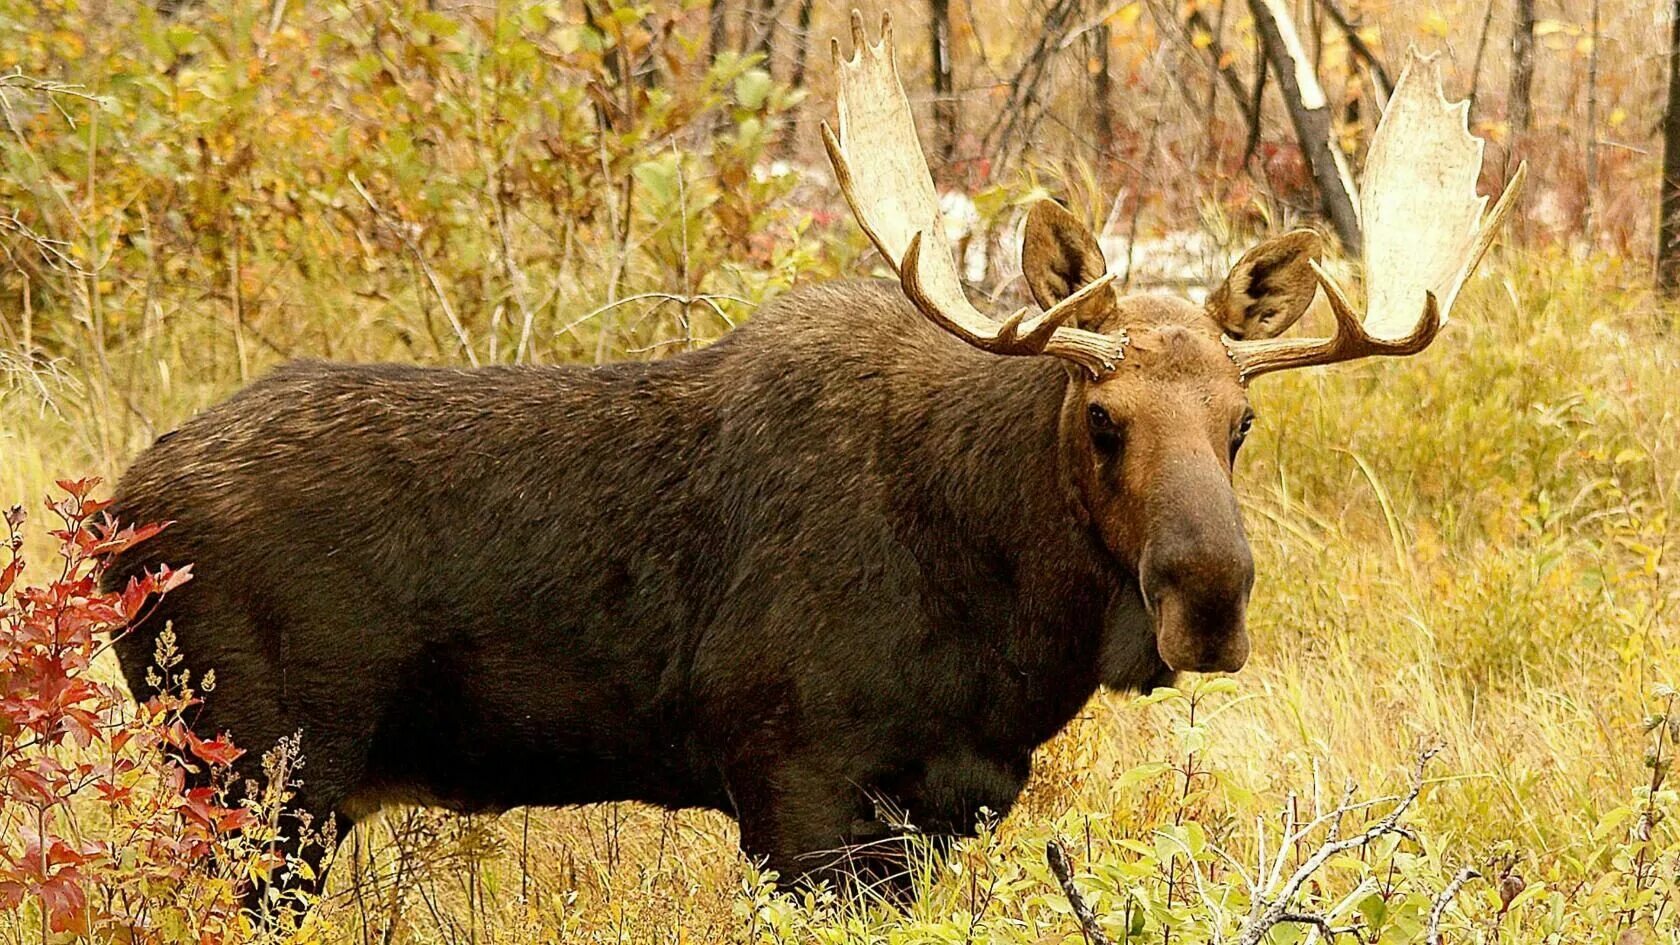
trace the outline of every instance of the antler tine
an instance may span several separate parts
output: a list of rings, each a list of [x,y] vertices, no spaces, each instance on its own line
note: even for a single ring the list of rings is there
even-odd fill
[[[1112,370],[1123,355],[1124,338],[1087,331],[1066,324],[1092,294],[1109,290],[1113,276],[1105,275],[1038,316],[1023,308],[1000,322],[982,313],[968,301],[945,231],[930,173],[917,141],[911,110],[896,71],[890,14],[883,15],[880,42],[870,44],[860,12],[851,15],[852,55],[844,58],[838,38],[830,42],[840,88],[838,134],[824,121],[820,132],[840,189],[861,228],[897,275],[907,298],[932,322],[974,347],[1000,355],[1052,355],[1077,363],[1095,376]]]
[[[1520,166],[1490,212],[1485,198],[1475,194],[1484,143],[1468,133],[1466,105],[1446,103],[1435,63],[1414,54],[1392,94],[1369,151],[1360,202],[1364,229],[1367,309],[1358,313],[1334,279],[1315,262],[1312,268],[1338,322],[1335,336],[1328,339],[1274,339],[1226,342],[1245,381],[1268,372],[1376,356],[1406,356],[1423,351],[1438,334],[1458,293],[1487,250],[1526,180],[1526,163]]]

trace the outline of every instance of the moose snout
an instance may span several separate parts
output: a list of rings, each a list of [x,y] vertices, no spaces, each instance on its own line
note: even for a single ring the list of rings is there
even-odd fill
[[[1246,628],[1246,611],[1254,577],[1253,560],[1239,523],[1234,533],[1216,536],[1204,534],[1189,542],[1171,539],[1149,543],[1140,562],[1140,587],[1154,620],[1158,654],[1175,671],[1234,672],[1242,668],[1251,650]]]

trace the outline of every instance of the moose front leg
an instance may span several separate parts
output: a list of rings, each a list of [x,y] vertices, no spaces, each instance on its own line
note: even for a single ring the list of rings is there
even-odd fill
[[[1031,769],[1031,756],[1000,758],[964,748],[953,750],[949,749],[917,765],[912,776],[901,779],[888,787],[892,794],[903,799],[906,814],[911,824],[930,837],[949,839],[974,835],[979,821],[1000,819],[1010,811],[1025,785]]]
[[[857,893],[903,903],[912,899],[914,858],[908,841],[911,834],[893,819],[900,804],[864,787],[851,778],[813,759],[780,760],[770,770],[734,771],[729,786],[740,828],[742,852],[775,873],[784,887],[803,882],[828,882],[844,894]]]

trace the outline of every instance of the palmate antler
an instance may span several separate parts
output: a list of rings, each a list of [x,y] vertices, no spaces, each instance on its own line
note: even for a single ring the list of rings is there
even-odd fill
[[[1276,370],[1332,363],[1372,356],[1418,354],[1434,340],[1460,290],[1486,251],[1526,178],[1526,163],[1520,166],[1491,212],[1484,213],[1488,199],[1476,193],[1484,142],[1468,133],[1468,103],[1449,104],[1443,95],[1437,64],[1414,53],[1392,93],[1369,150],[1360,188],[1367,303],[1362,319],[1334,279],[1314,262],[1314,271],[1336,317],[1336,335],[1326,339],[1283,338],[1226,342],[1245,380]]]
[[[1124,338],[1083,330],[1065,324],[1094,293],[1108,291],[1113,275],[1101,276],[1041,314],[1024,307],[999,323],[968,303],[945,232],[932,180],[915,131],[910,106],[897,75],[893,52],[890,15],[883,15],[881,42],[869,44],[860,14],[854,11],[850,20],[854,52],[850,59],[843,59],[838,38],[831,43],[839,85],[839,134],[823,123],[823,139],[843,193],[861,227],[899,276],[905,295],[933,322],[977,348],[1001,355],[1052,355],[1080,364],[1094,376],[1113,370],[1123,354]]]

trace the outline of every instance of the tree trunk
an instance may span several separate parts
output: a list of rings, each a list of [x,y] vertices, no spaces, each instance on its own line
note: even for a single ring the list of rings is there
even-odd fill
[[[1345,157],[1333,138],[1328,100],[1313,71],[1284,0],[1248,0],[1257,30],[1284,97],[1299,144],[1308,160],[1320,198],[1321,207],[1346,251],[1355,255],[1361,251],[1360,227],[1356,207],[1357,195]]]
[[[1669,53],[1669,80],[1664,121],[1664,148],[1657,267],[1657,280],[1659,288],[1670,297],[1680,295],[1680,0],[1673,0],[1671,7],[1671,43]]]
[[[810,27],[813,10],[814,0],[801,0],[797,20],[797,29],[795,59],[791,80],[792,87],[796,89],[804,87],[810,44]]]
[[[1586,145],[1586,198],[1583,216],[1583,227],[1590,246],[1593,237],[1598,171],[1597,131],[1598,125],[1598,79],[1600,42],[1600,0],[1591,0],[1590,49],[1587,82]]]
[[[1393,81],[1387,68],[1376,53],[1359,34],[1359,25],[1355,18],[1341,9],[1334,0],[1317,0],[1317,4],[1327,14],[1344,36],[1353,54],[1350,58],[1350,68],[1353,59],[1362,60],[1371,71],[1378,89],[1379,96],[1385,101],[1392,91]]]
[[[1114,153],[1116,122],[1113,97],[1113,83],[1111,71],[1111,56],[1112,34],[1110,26],[1104,22],[1091,29],[1091,37],[1096,71],[1093,77],[1093,93],[1096,99],[1097,143],[1102,156],[1106,157]]]
[[[1237,71],[1234,56],[1228,59],[1220,38],[1221,32],[1219,25],[1210,23],[1199,7],[1190,6],[1182,22],[1176,19],[1177,14],[1168,7],[1151,3],[1150,10],[1160,30],[1176,30],[1187,48],[1204,56],[1226,86],[1247,123],[1251,139],[1258,136],[1261,111],[1255,101],[1257,97]],[[1209,41],[1202,47],[1197,47],[1197,35],[1209,36]],[[1211,88],[1209,102],[1217,104]],[[1257,62],[1264,62],[1264,55],[1255,57]],[[1204,109],[1211,115],[1213,108]]]
[[[773,72],[771,61],[776,23],[776,0],[760,0],[756,16],[751,12],[752,8],[750,2],[747,7],[748,15],[751,19],[750,29],[744,32],[742,39],[744,44],[750,36],[756,36],[756,41],[751,46],[751,51],[761,54],[765,58],[762,67],[768,72]]]
[[[931,80],[933,92],[933,113],[937,139],[936,150],[944,164],[949,164],[954,154],[957,136],[957,112],[955,98],[952,59],[952,36],[949,0],[930,0],[929,7]]]
[[[1512,36],[1512,66],[1508,113],[1513,136],[1524,135],[1531,127],[1531,93],[1535,62],[1535,19],[1534,0],[1517,0],[1515,25]]]
[[[1471,124],[1473,128],[1476,111],[1482,67],[1491,23],[1495,0],[1485,0],[1486,4],[1472,68],[1468,96]]]
[[[727,5],[726,0],[711,0],[708,12],[708,56],[714,59],[724,50],[727,31]]]

